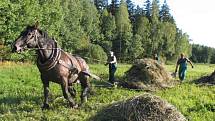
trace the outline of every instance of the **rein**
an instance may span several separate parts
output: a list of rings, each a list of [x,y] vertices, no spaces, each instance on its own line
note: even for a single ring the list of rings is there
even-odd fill
[[[39,48],[27,48],[27,50],[38,50],[41,56],[44,57],[45,57],[45,56],[42,50],[53,50],[51,56],[50,54],[50,58],[46,61],[48,62],[41,63],[40,59],[37,60],[37,64],[40,65],[37,67],[43,70],[49,70],[53,68],[57,63],[61,63],[60,64],[65,66],[65,64],[67,68],[72,68],[60,60],[61,52],[64,52],[68,57],[71,61],[72,63],[72,60],[67,53],[65,53],[63,49],[56,47],[58,48],[54,47],[56,48],[45,48],[41,47],[40,43],[39,42],[39,37],[37,31],[35,31],[34,34],[34,40],[36,44],[36,46]],[[96,59],[92,59],[98,62],[102,62],[106,63],[107,62]],[[80,63],[78,59],[77,61],[80,67],[82,67],[81,63]],[[86,59],[90,59],[92,58],[86,57],[82,57]],[[29,41],[30,40],[26,41],[28,43]]]
[[[47,48],[28,48],[26,49],[30,51],[39,50],[62,50],[63,52],[63,49],[59,48],[49,48],[51,49]],[[89,59],[91,59],[98,62],[102,62],[106,63],[106,61],[104,61],[97,59],[93,59],[89,57],[84,56],[84,58],[82,55],[82,58]],[[76,54],[71,54],[74,55],[78,55]]]
[[[27,48],[27,50],[33,50],[31,51],[36,50],[58,50],[56,49],[63,50],[60,48]]]

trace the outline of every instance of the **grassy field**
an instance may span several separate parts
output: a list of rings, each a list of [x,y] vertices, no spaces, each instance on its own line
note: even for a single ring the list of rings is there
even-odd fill
[[[27,64],[6,62],[0,64],[0,121],[8,121],[19,120],[30,121],[38,120],[45,121],[54,120],[59,121],[70,120],[79,121],[88,120],[98,112],[106,106],[112,103],[117,101],[126,99],[133,96],[138,95],[145,93],[144,91],[139,91],[117,88],[98,87],[95,85],[105,85],[104,81],[107,81],[108,75],[108,68],[103,65],[90,65],[91,69],[93,73],[102,77],[102,81],[91,80],[91,83],[93,86],[94,93],[90,97],[88,102],[78,109],[71,109],[69,108],[66,100],[62,98],[62,93],[59,85],[51,83],[50,87],[51,93],[51,98],[50,103],[51,109],[49,110],[42,111],[40,107],[41,107],[43,99],[43,95],[42,82],[41,84],[39,73],[36,66],[32,64]],[[215,69],[215,65],[197,64],[194,69],[188,68],[188,73],[187,78],[185,82],[171,89],[162,90],[152,93],[159,96],[176,106],[189,120],[194,121],[215,121],[215,86],[198,86],[191,81],[205,75],[212,73]],[[116,74],[118,78],[122,77],[125,71],[129,69],[130,65],[119,65],[118,69]],[[174,69],[174,65],[167,65],[166,68],[172,73]],[[80,85],[75,85],[75,87],[80,93]],[[75,100],[80,103],[80,98],[78,96]]]

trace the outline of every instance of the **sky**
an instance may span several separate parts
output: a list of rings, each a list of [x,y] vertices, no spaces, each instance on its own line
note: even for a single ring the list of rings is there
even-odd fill
[[[215,1],[213,0],[167,0],[167,4],[169,5],[170,11],[170,12],[173,16],[176,22],[178,28],[180,28],[184,33],[186,32],[189,36],[192,41],[193,39],[192,43],[203,45],[215,48],[215,38],[214,40],[215,34],[215,12],[214,14],[215,9],[214,4],[215,6]],[[141,6],[144,4],[145,0],[131,0],[136,4],[137,4]],[[162,5],[164,0],[160,0],[160,4]]]

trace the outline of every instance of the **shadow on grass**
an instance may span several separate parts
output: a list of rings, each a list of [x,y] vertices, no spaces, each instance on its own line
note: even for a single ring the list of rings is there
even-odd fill
[[[109,108],[113,105],[111,104],[105,107],[102,108],[104,109],[102,109],[98,112],[97,113],[97,114],[89,118],[89,121],[121,121],[125,120],[121,115],[117,116],[115,115],[114,117],[113,114],[116,113],[116,114],[119,112],[112,112],[114,111]]]
[[[22,103],[23,102],[32,102],[36,104],[40,104],[41,97],[35,96],[21,97],[11,96],[7,96],[9,97],[4,97],[0,99],[0,104],[9,105],[18,105]]]
[[[211,74],[203,75],[197,78],[193,79],[191,79],[193,80],[189,82],[195,84],[202,86],[214,86],[215,84],[215,72],[214,72]]]
[[[9,112],[13,113],[26,111],[24,112],[33,112],[31,111],[35,110],[35,105],[38,105],[38,107],[41,103],[41,97],[33,96],[23,97],[10,96],[6,97],[0,98],[0,114],[4,114]]]

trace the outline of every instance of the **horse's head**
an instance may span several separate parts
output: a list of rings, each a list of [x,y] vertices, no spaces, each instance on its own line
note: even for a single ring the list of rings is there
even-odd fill
[[[36,24],[32,26],[27,26],[25,30],[21,32],[21,33],[12,46],[12,52],[20,52],[24,50],[26,48],[33,48],[37,46],[38,36],[39,38],[40,34],[38,28],[38,22],[36,22]]]

